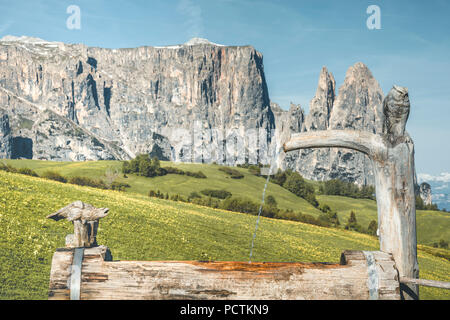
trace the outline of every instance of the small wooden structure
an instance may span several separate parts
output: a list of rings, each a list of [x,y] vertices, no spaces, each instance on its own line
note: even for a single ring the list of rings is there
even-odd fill
[[[376,198],[377,202],[380,250],[392,254],[401,277],[415,279],[419,277],[419,268],[417,258],[416,220],[415,203],[415,184],[414,145],[412,140],[405,130],[410,111],[410,102],[407,88],[394,86],[383,101],[383,113],[384,117],[382,134],[374,134],[369,132],[352,130],[329,130],[301,133],[294,136],[284,144],[284,152],[301,149],[332,147],[352,149],[366,154],[373,163],[375,175]],[[402,285],[402,297],[406,299],[418,299],[419,295],[418,287],[413,281]]]
[[[89,248],[58,248],[53,257],[50,279],[49,300],[72,299],[90,300],[163,299],[167,300],[182,299],[236,299],[253,300],[278,299],[289,300],[312,299],[339,299],[343,300],[366,299],[400,299],[398,273],[391,255],[381,252],[345,251],[342,255],[340,264],[314,263],[205,262],[197,261],[113,261],[108,248],[101,246]]]
[[[79,200],[48,216],[53,220],[66,219],[74,223],[75,235],[66,238],[66,248],[57,249],[53,256],[50,276],[49,299],[60,299],[83,300],[100,299],[104,300],[117,299],[244,299],[400,299],[400,294],[398,273],[392,255],[383,252],[353,251],[343,251],[340,264],[320,263],[286,263],[174,261],[113,261],[110,250],[104,246],[97,246],[96,239],[98,220],[107,214],[108,208],[98,209]]]

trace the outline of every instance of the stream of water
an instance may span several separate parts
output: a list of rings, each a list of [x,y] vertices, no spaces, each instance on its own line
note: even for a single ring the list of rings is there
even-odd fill
[[[255,228],[252,239],[249,258],[249,263],[251,263],[253,253],[254,243],[256,237],[256,233],[259,225],[260,218],[264,203],[265,199],[265,195],[269,180],[270,180],[270,176],[272,172],[274,166],[276,162],[276,160],[282,149],[281,147],[279,150],[275,149],[273,159],[272,157],[271,162],[269,170],[263,191],[262,196],[262,200],[260,205],[256,222]]]

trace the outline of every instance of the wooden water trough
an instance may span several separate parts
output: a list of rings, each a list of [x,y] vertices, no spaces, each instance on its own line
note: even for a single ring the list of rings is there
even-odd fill
[[[49,299],[56,300],[97,300],[131,299],[135,300],[146,299],[151,300],[200,299],[287,300],[320,299],[334,300],[379,299],[400,299],[400,294],[398,273],[391,255],[383,252],[346,251],[342,253],[340,264],[314,263],[203,262],[199,261],[113,261],[108,248],[103,246],[89,248],[58,248],[53,257],[50,279]]]
[[[113,261],[110,250],[104,246],[98,246],[96,239],[99,219],[107,215],[108,208],[96,208],[79,200],[48,216],[55,220],[66,219],[73,222],[74,234],[66,236],[66,248],[56,249],[52,261],[49,290],[49,299],[91,300],[130,299],[238,299],[242,300],[285,299],[400,299],[400,294],[398,273],[392,255],[384,252],[346,251],[342,253],[340,263],[332,264],[328,263],[224,262],[180,261]]]

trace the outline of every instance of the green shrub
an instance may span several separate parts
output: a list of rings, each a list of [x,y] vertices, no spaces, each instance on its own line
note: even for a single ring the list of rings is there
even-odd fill
[[[129,184],[116,181],[114,181],[111,185],[110,189],[120,191],[125,191],[127,187],[128,188],[132,188],[131,187]]]
[[[311,215],[307,214],[303,214],[300,212],[294,212],[291,210],[279,210],[277,214],[276,213],[275,218],[280,219],[296,221],[300,222],[319,226],[324,227],[330,227],[330,223],[326,221],[319,219],[318,219]]]
[[[217,170],[219,170],[226,173],[226,174],[230,175],[230,178],[235,179],[240,179],[244,178],[244,175],[237,170],[227,167],[222,167]]]
[[[0,166],[0,170],[13,173],[17,173],[18,171],[17,169],[7,164],[3,163],[1,163]]]
[[[177,194],[173,195],[171,195],[169,199],[173,201],[179,201],[186,202],[186,200],[181,196]]]
[[[184,175],[185,173],[184,171],[178,168],[174,167],[164,167],[165,171],[166,169],[167,174],[173,174]]]
[[[237,167],[242,168],[248,169],[249,173],[254,174],[252,175],[260,176],[261,172],[260,166],[247,163],[243,164],[238,164]]]
[[[26,175],[35,177],[39,177],[39,176],[34,170],[27,168],[21,168],[17,170],[17,174],[18,173]]]
[[[192,172],[186,171],[185,173],[186,175],[191,177],[203,179],[207,178],[207,176],[201,171],[196,172]]]
[[[306,182],[300,174],[296,172],[289,171],[289,173],[286,178],[283,184],[283,187],[291,192],[296,195],[303,198],[314,206],[317,207],[319,204],[315,197],[314,189],[312,185]],[[279,178],[282,180],[284,179]]]
[[[264,205],[262,208],[261,212],[261,216],[272,218],[276,217],[279,211],[279,210],[276,206],[272,205]]]
[[[367,229],[368,233],[368,234],[373,235],[375,236],[377,233],[378,226],[376,221],[374,220],[372,220],[369,224]]]
[[[163,168],[160,167],[160,160],[156,157],[152,158],[147,154],[139,154],[136,158],[129,161],[124,161],[122,167],[122,173],[127,174],[132,173],[147,177],[163,176],[168,172]]]
[[[291,174],[293,170],[281,171],[281,169],[278,169],[277,173],[270,177],[271,182],[278,184],[278,185],[283,186],[287,178],[287,176]]]
[[[354,211],[351,211],[350,216],[345,227],[346,230],[351,230],[360,232],[363,231],[362,227],[357,223],[356,215]]]
[[[274,206],[277,207],[277,202],[274,196],[270,195],[268,195],[267,199],[265,201],[266,204],[270,206]]]
[[[195,192],[191,192],[188,198],[188,199],[192,200],[191,199],[201,198],[201,195],[194,191]]]
[[[448,249],[448,242],[442,239],[439,241],[439,247],[441,248]]]
[[[250,200],[251,199],[236,197],[230,197],[224,200],[223,200],[221,204],[221,208],[226,210],[244,213],[257,214],[259,209],[259,206],[255,203]]]
[[[349,182],[345,182],[337,179],[326,181],[320,185],[319,190],[320,193],[326,195],[334,195],[343,196],[362,199],[370,199],[374,200],[375,189],[374,186],[364,186],[360,187],[353,183]]]
[[[68,183],[83,186],[87,186],[95,188],[104,189],[108,189],[108,188],[105,183],[101,180],[95,180],[87,177],[75,176],[69,178]]]
[[[213,208],[219,208],[220,206],[220,200],[210,197],[206,197],[208,198],[192,198],[191,201],[192,203],[196,204]]]
[[[225,199],[232,196],[233,195],[229,192],[225,190],[224,190],[205,189],[201,191],[201,193],[207,196],[208,196],[220,199]]]
[[[41,177],[47,179],[56,181],[64,183],[68,182],[67,181],[67,179],[59,173],[55,171],[48,170],[43,173]]]
[[[166,194],[167,198],[166,198],[164,194],[159,191],[161,190],[157,190],[156,193],[154,190],[150,190],[148,195],[150,196],[148,197],[154,197],[162,199],[167,199],[169,198],[168,194]]]
[[[337,213],[330,210],[330,211],[321,214],[318,219],[323,222],[324,222],[325,225],[332,227],[337,227],[341,224],[340,223]]]

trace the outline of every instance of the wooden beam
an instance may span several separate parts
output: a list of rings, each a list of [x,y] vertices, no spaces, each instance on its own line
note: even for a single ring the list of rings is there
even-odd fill
[[[80,300],[103,299],[124,299],[196,299],[253,299],[258,300],[273,299],[278,300],[291,299],[296,300],[311,299],[315,300],[330,299],[350,300],[359,299],[369,299],[369,277],[367,261],[363,252],[357,251],[347,251],[343,253],[340,264],[312,263],[238,262],[163,261],[105,261],[107,248],[85,248],[81,271]],[[56,251],[53,258],[49,292],[49,299],[70,299],[70,271],[74,249],[62,249]],[[373,252],[378,280],[377,290],[379,299],[400,299],[398,275],[391,255],[381,252]]]
[[[328,148],[333,147],[350,149],[361,152],[367,155],[371,156],[379,154],[381,156],[386,153],[387,149],[386,143],[382,137],[368,132],[352,130],[325,130],[321,131],[306,132],[292,135],[289,141],[283,144],[283,148],[285,152],[301,149],[314,148]]]
[[[450,282],[439,281],[435,280],[417,279],[404,277],[400,277],[400,282],[402,283],[409,284],[413,284],[423,286],[433,287],[445,289],[450,289]]]

